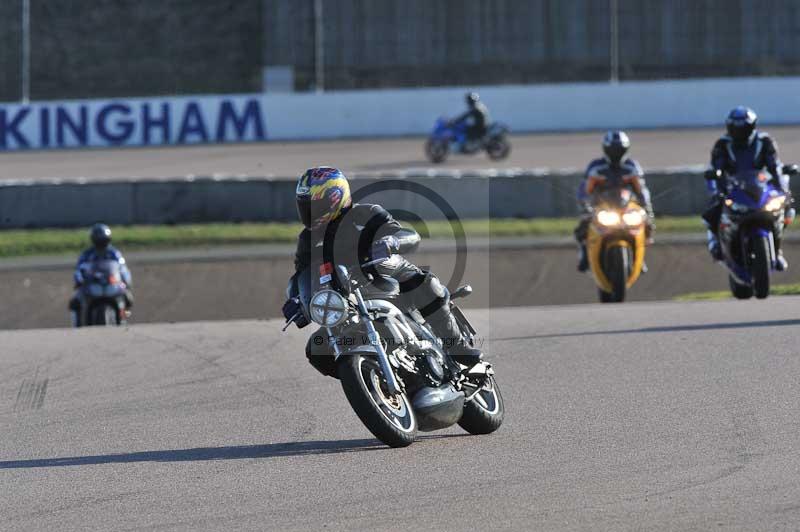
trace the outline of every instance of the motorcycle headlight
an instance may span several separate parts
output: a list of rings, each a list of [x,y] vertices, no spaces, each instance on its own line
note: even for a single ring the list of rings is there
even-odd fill
[[[615,226],[620,224],[621,218],[618,212],[606,210],[602,210],[597,213],[597,220],[601,225],[606,226]]]
[[[347,318],[347,303],[344,297],[336,291],[330,290],[321,290],[313,295],[310,302],[309,308],[311,320],[316,323],[325,327],[332,327],[342,324]]]
[[[785,195],[778,195],[769,200],[764,207],[765,210],[770,211],[776,211],[783,207],[785,200]]]
[[[635,227],[641,225],[644,221],[644,213],[640,210],[633,210],[627,212],[623,214],[622,219],[624,223],[628,226]]]

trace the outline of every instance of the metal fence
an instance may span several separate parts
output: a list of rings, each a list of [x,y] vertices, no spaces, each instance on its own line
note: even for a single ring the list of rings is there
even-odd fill
[[[800,74],[800,3],[796,0],[58,0],[5,0],[0,3],[0,100],[41,99],[255,91],[263,88],[264,67],[286,67],[294,90],[495,84],[702,77]]]

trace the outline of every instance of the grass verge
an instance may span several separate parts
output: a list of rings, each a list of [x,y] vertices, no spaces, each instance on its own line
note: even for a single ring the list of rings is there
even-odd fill
[[[708,292],[696,292],[684,294],[675,297],[674,299],[680,301],[695,301],[718,300],[730,299],[733,297],[729,291],[710,291]],[[800,295],[800,283],[796,284],[791,284],[775,285],[771,287],[770,294],[772,296]]]
[[[297,223],[244,223],[240,224],[198,224],[167,226],[114,226],[114,243],[123,251],[167,249],[274,243],[294,243],[301,228]],[[0,258],[36,255],[52,255],[77,253],[87,245],[87,229],[32,229],[0,231]],[[577,220],[570,218],[537,218],[533,219],[502,219],[462,220],[463,228],[467,235],[474,237],[508,237],[571,236]],[[699,217],[665,217],[657,219],[657,233],[695,233],[704,231]],[[423,224],[411,224],[427,238],[448,237],[452,235],[452,229],[448,221],[430,221]]]

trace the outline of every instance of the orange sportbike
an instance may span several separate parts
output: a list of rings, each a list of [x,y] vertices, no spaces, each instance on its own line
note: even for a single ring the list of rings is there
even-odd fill
[[[627,290],[633,286],[638,279],[643,269],[647,239],[646,233],[647,211],[634,199],[631,191],[623,188],[608,190],[598,194],[593,202],[593,209],[586,240],[589,265],[597,286],[601,302],[624,302]]]

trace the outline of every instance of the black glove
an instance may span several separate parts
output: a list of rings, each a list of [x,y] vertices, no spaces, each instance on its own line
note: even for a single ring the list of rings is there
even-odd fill
[[[398,252],[400,247],[398,239],[393,236],[386,236],[375,241],[372,246],[371,255],[371,260],[387,259],[392,255]]]
[[[297,316],[294,321],[298,328],[302,328],[309,323],[305,315],[302,310],[302,306],[298,297],[294,297],[287,300],[282,307],[282,312],[286,320],[288,321]]]

